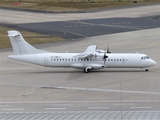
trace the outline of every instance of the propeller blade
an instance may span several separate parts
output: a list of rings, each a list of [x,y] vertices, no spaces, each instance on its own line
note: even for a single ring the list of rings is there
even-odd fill
[[[107,53],[111,53],[109,50],[109,45],[108,43]]]
[[[105,46],[105,50],[103,58],[104,60],[104,65],[105,67],[106,58],[108,58],[107,54],[106,56],[107,52],[106,48]]]

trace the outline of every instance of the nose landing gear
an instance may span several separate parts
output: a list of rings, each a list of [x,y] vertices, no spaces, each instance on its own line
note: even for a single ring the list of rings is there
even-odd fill
[[[145,70],[147,73],[148,69],[148,68],[146,68]]]

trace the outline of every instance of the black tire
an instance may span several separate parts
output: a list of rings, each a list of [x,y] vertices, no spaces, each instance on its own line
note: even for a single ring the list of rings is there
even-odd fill
[[[88,73],[89,71],[89,69],[84,69],[84,73]]]
[[[148,70],[149,69],[145,69],[146,73]]]

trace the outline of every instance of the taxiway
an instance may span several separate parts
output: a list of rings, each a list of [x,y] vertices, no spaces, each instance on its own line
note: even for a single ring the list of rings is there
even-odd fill
[[[7,118],[28,119],[28,113],[31,119],[36,119],[41,114],[42,118],[48,117],[53,118],[53,115],[57,116],[57,119],[62,119],[60,116],[64,119],[71,115],[76,116],[74,119],[103,119],[107,118],[114,119],[120,119],[120,111],[123,111],[124,118],[131,118],[135,119],[140,118],[152,118],[159,119],[160,101],[160,60],[159,52],[160,50],[160,30],[159,25],[160,21],[156,19],[148,20],[148,16],[159,15],[155,9],[158,5],[150,7],[152,12],[147,14],[147,15],[143,13],[143,17],[139,18],[139,13],[132,11],[137,19],[147,20],[149,28],[142,27],[141,29],[118,32],[114,32],[110,34],[106,32],[102,34],[98,34],[95,36],[76,39],[69,39],[65,41],[61,41],[52,43],[47,43],[35,45],[37,48],[54,52],[83,52],[88,45],[94,44],[98,45],[101,49],[105,48],[109,43],[111,52],[144,53],[157,62],[157,65],[149,69],[149,72],[146,72],[142,69],[106,69],[94,71],[84,75],[83,71],[70,68],[48,68],[12,60],[8,59],[7,56],[14,53],[11,48],[1,49],[0,52],[1,57],[0,62],[0,113],[2,117],[0,119]],[[127,25],[123,25],[123,27],[134,27],[136,23],[132,18],[134,24]],[[139,10],[149,9],[149,6],[145,7],[137,8]],[[113,30],[106,25],[105,31]],[[79,30],[83,32],[82,26],[77,26]],[[91,27],[94,32],[94,26],[85,26],[89,29]],[[103,26],[98,26],[98,28],[104,30]],[[95,19],[93,24],[91,20],[88,22],[95,25]],[[137,23],[136,27],[140,28],[140,24]],[[32,24],[23,22],[23,24]],[[125,17],[125,13],[121,15]],[[37,23],[34,21],[38,26],[39,22]],[[11,16],[7,17],[11,19]]]

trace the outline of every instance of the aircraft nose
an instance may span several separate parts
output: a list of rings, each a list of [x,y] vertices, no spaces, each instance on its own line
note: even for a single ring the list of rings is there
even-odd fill
[[[151,60],[151,63],[153,66],[157,64],[154,60]]]

